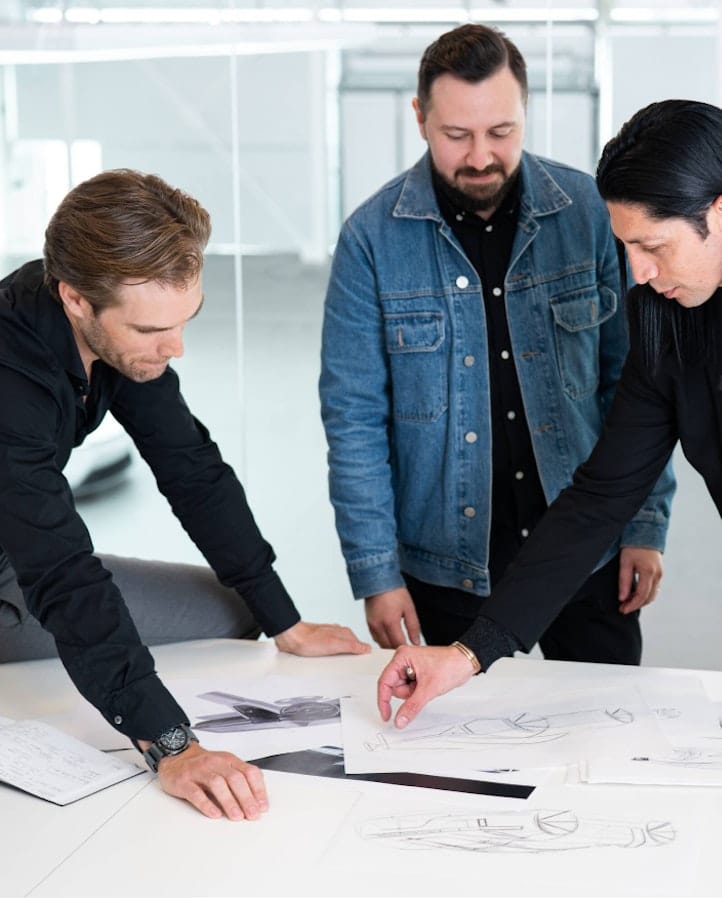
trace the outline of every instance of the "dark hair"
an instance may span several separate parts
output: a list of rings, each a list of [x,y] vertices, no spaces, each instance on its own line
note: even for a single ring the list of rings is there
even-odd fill
[[[707,103],[684,100],[667,100],[651,104],[635,114],[605,146],[596,171],[597,186],[603,200],[641,205],[649,216],[657,219],[678,218],[687,219],[703,239],[708,235],[706,216],[710,206],[722,192],[722,110]]]
[[[127,169],[118,169],[104,172],[80,184],[69,192],[61,202],[46,229],[44,251],[45,282],[54,296],[58,297],[58,281],[66,282],[81,294],[98,310],[117,303],[117,286],[130,280],[154,281],[183,288],[200,274],[203,264],[203,252],[210,236],[210,216],[197,200],[180,190],[170,186],[158,176]]]
[[[597,168],[596,179],[598,190],[604,200],[639,205],[649,217],[657,219],[677,218],[687,220],[703,240],[708,234],[706,218],[709,208],[722,191],[722,109],[702,102],[672,99],[651,104],[636,113],[605,146]],[[663,356],[671,352],[681,366],[702,362],[718,366],[722,361],[722,309],[720,291],[699,307],[685,308],[660,296],[648,285],[637,285],[626,295],[631,342],[648,371],[656,371]],[[626,268],[623,243],[617,241],[624,293]]]
[[[520,86],[524,103],[527,99],[528,89],[526,63],[518,48],[498,29],[478,24],[465,24],[441,36],[426,49],[421,60],[418,75],[417,96],[421,112],[425,115],[429,104],[432,84],[439,76],[449,73],[470,83],[482,81],[508,66]]]
[[[680,367],[701,364],[710,365],[722,374],[722,291],[718,290],[707,302],[695,307],[688,308],[662,297],[647,284],[633,286],[626,297],[631,346],[638,355],[644,368],[651,373],[657,372],[664,356],[672,356]]]

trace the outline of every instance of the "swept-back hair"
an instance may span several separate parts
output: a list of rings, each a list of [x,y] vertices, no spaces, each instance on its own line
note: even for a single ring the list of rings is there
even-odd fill
[[[58,282],[65,282],[80,292],[97,311],[117,303],[117,288],[124,283],[136,281],[155,281],[176,287],[185,287],[200,274],[203,264],[203,255],[211,230],[209,213],[193,197],[171,186],[158,176],[127,169],[118,169],[104,172],[76,186],[63,199],[46,229],[44,251],[45,281],[52,294],[58,298]]]
[[[514,43],[500,30],[480,24],[464,24],[442,35],[425,50],[421,60],[418,74],[417,95],[421,112],[425,115],[429,106],[432,83],[443,74],[451,74],[470,83],[476,83],[482,81],[508,66],[520,86],[523,100],[526,104],[528,93],[526,62]]]
[[[707,215],[709,208],[722,193],[722,109],[697,101],[671,99],[650,104],[635,114],[605,146],[597,168],[596,179],[598,189],[604,201],[639,205],[650,218],[661,220],[673,218],[686,220],[703,240],[708,236]],[[719,292],[709,301],[694,309],[685,309],[675,302],[659,296],[650,286],[634,287],[628,296],[630,335],[648,368],[655,371],[663,354],[672,351],[681,365],[702,361],[718,364],[722,360],[721,347],[722,341]],[[617,241],[621,273],[625,273],[624,247]]]

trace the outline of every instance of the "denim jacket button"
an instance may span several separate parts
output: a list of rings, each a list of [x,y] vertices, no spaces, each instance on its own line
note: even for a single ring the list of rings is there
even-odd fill
[[[476,432],[470,431],[465,434],[465,441],[470,444],[474,443],[478,440],[478,436]]]
[[[461,289],[467,288],[469,284],[469,280],[466,276],[462,275],[456,278],[456,286]]]
[[[462,581],[462,586],[465,588],[473,588],[473,581],[467,578]]]
[[[464,507],[463,513],[466,518],[472,518],[476,516],[476,511],[474,507]]]
[[[463,362],[466,367],[472,367],[475,363],[475,357],[472,355],[468,355],[464,357]]]

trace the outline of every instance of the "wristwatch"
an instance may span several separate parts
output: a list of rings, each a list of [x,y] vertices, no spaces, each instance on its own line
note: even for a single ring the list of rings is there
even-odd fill
[[[191,742],[198,742],[198,738],[187,725],[181,724],[165,731],[155,740],[143,754],[145,760],[152,771],[157,774],[159,762],[165,757],[178,755],[188,748]]]

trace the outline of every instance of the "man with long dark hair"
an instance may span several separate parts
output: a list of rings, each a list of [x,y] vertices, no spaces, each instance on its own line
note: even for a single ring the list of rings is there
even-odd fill
[[[597,187],[609,210],[613,233],[628,257],[636,285],[628,295],[631,347],[604,430],[591,456],[575,473],[573,485],[560,495],[495,590],[482,614],[463,639],[472,648],[489,651],[488,632],[506,634],[506,640],[528,650],[589,574],[603,550],[612,543],[639,508],[668,461],[678,440],[691,464],[701,474],[718,509],[722,515],[722,193],[722,109],[698,101],[670,100],[651,104],[631,118],[605,148],[597,169]],[[379,680],[379,707],[387,720],[391,695],[407,698],[396,717],[402,727],[433,697],[467,681],[473,669],[448,648],[400,649]],[[484,668],[506,651],[499,642],[484,658]],[[417,680],[409,685],[405,671],[412,666]]]

